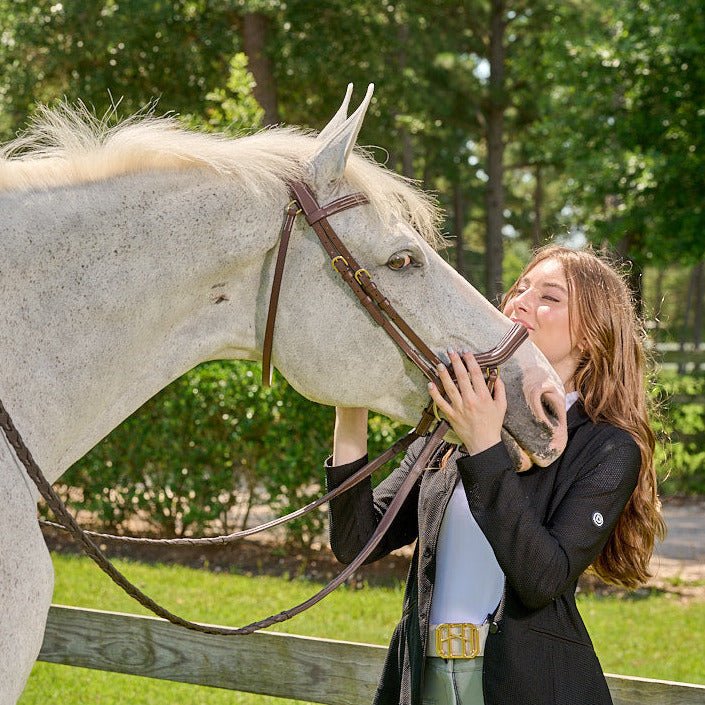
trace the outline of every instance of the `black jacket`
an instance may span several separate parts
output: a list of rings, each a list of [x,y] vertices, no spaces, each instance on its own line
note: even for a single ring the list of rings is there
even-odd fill
[[[523,473],[514,473],[508,452],[502,443],[472,457],[455,452],[444,470],[427,469],[370,561],[418,538],[407,582],[402,617],[394,633],[375,700],[376,705],[418,705],[421,701],[426,639],[435,572],[435,549],[442,518],[459,473],[474,517],[485,534],[506,577],[506,604],[499,631],[488,636],[482,669],[485,705],[610,705],[612,701],[590,639],[574,602],[578,577],[600,553],[636,485],[641,460],[638,446],[628,433],[607,424],[592,424],[578,401],[568,412],[568,444],[562,456],[546,468],[534,467]],[[423,444],[417,440],[399,467],[373,491],[369,479],[330,503],[330,536],[333,552],[343,563],[350,562],[366,543]],[[328,486],[332,489],[365,463],[364,457],[352,464],[328,468]]]

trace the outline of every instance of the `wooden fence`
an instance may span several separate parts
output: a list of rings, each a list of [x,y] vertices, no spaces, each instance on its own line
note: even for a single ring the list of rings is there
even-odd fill
[[[370,702],[381,670],[386,649],[379,646],[266,632],[240,637],[211,636],[190,631],[156,618],[59,606],[52,606],[39,659],[48,662],[202,685],[333,705],[363,705]],[[705,705],[705,686],[612,675],[606,677],[616,705]]]
[[[657,343],[652,351],[656,359],[661,366],[667,369],[681,369],[688,372],[705,368],[705,347],[702,346],[696,349],[692,344],[688,344],[682,349],[678,343]]]

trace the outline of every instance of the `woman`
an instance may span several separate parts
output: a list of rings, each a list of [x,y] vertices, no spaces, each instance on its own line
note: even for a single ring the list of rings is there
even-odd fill
[[[462,442],[460,448],[448,446],[417,484],[371,561],[418,538],[407,583],[402,618],[394,633],[375,700],[379,704],[532,705],[607,705],[612,701],[592,644],[575,605],[576,580],[589,567],[606,582],[633,589],[645,581],[655,538],[665,535],[653,466],[654,438],[648,419],[642,338],[627,285],[616,271],[593,252],[550,246],[538,252],[506,295],[502,309],[509,318],[526,326],[530,337],[557,371],[565,386],[569,437],[564,454],[549,466],[517,473],[499,435],[506,409],[505,387],[499,379],[491,396],[472,354],[448,351],[457,382],[453,382],[446,369],[438,369],[444,391],[429,385],[430,393]],[[399,467],[373,491],[368,480],[330,503],[330,543],[338,559],[348,563],[366,543],[423,444],[417,440]],[[326,470],[331,489],[366,463],[367,410],[337,409],[333,462]]]

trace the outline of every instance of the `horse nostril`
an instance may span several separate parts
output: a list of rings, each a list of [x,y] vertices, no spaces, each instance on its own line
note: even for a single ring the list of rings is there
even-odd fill
[[[560,422],[559,416],[553,401],[547,394],[541,394],[541,405],[546,417],[554,427],[558,426]]]

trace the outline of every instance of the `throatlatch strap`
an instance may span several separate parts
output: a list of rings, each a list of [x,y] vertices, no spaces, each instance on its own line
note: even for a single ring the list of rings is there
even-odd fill
[[[298,201],[294,200],[287,205],[286,216],[280,232],[278,252],[275,267],[266,324],[262,356],[262,382],[264,387],[271,387],[272,375],[272,351],[274,330],[278,306],[279,296],[290,235],[297,215],[303,210]],[[311,223],[344,210],[370,202],[363,193],[354,193],[335,200],[320,209],[313,198],[314,209],[313,214],[307,212],[306,217],[316,219],[308,221]]]

